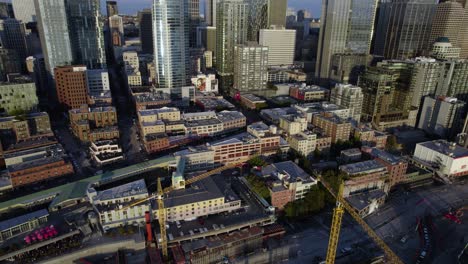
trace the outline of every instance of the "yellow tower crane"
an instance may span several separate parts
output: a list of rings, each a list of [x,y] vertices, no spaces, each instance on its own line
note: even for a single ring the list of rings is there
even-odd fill
[[[164,196],[176,189],[172,186],[167,187],[163,189],[162,187],[160,178],[158,178],[157,189],[157,193],[147,197],[139,200],[121,209],[124,210],[153,199],[156,199],[158,207],[157,212],[158,219],[160,230],[161,237],[160,238],[159,247],[161,250],[164,259],[167,260],[168,256],[167,242],[166,227],[166,213],[164,205]],[[207,178],[213,175],[221,172],[225,170],[233,168],[249,160],[253,156],[246,156],[241,158],[234,163],[229,163],[225,165],[212,170],[201,174],[191,178],[185,181],[185,185],[189,185],[191,184]]]
[[[341,221],[344,213],[344,209],[353,217],[356,222],[361,225],[364,230],[368,235],[384,252],[386,256],[388,263],[395,264],[404,264],[400,259],[391,249],[375,232],[361,217],[345,200],[343,197],[343,183],[341,183],[337,195],[333,190],[329,184],[323,179],[320,175],[319,178],[324,187],[335,197],[337,202],[334,210],[332,224],[330,232],[330,236],[326,259],[326,264],[333,264],[335,260],[336,253],[341,225]]]

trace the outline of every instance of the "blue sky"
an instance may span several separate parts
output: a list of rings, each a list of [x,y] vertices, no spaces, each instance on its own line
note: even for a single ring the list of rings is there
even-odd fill
[[[119,8],[120,13],[131,14],[135,14],[139,10],[146,8],[150,8],[152,0],[117,0]],[[288,6],[293,8],[297,10],[302,9],[306,9],[310,11],[314,17],[320,17],[321,0],[288,0]],[[201,2],[204,0],[200,0]],[[105,2],[104,0],[101,1]]]

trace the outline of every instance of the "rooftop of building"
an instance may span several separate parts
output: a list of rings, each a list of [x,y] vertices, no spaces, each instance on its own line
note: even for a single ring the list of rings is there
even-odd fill
[[[150,141],[163,138],[167,138],[167,135],[164,133],[150,133],[152,134],[148,134],[145,136],[145,140],[147,141]]]
[[[284,108],[280,108],[264,109],[259,112],[265,117],[274,121],[278,121],[280,116],[286,115],[289,114],[293,114],[298,113],[298,110],[296,108],[292,107],[282,107]]]
[[[73,109],[69,110],[70,113],[73,114],[89,113],[106,112],[116,112],[116,108],[113,106],[102,106],[98,107],[94,107],[84,108],[85,107]]]
[[[202,112],[197,112],[183,113],[182,115],[182,119],[189,119],[205,117],[211,118],[215,118],[216,116],[216,112],[214,111],[206,111]]]
[[[379,189],[367,192],[357,194],[349,196],[345,198],[350,205],[359,211],[360,211],[366,208],[372,204],[374,200],[382,198],[386,196],[385,192]]]
[[[247,229],[243,229],[238,231],[235,231],[228,234],[223,234],[202,239],[195,240],[188,243],[183,243],[182,248],[185,253],[196,252],[213,249],[229,245],[231,245],[233,242],[247,240],[254,237],[261,237],[264,232],[262,228],[257,226],[255,226]]]
[[[237,134],[227,138],[210,143],[211,146],[219,146],[233,144],[239,143],[246,144],[259,143],[259,139],[247,133],[240,133],[242,134]]]
[[[27,169],[41,166],[58,162],[64,160],[63,156],[61,155],[54,155],[50,156],[47,156],[28,161],[24,161],[21,163],[11,165],[7,166],[8,171],[11,172],[15,172]]]
[[[225,122],[234,120],[239,119],[244,119],[246,118],[242,112],[236,111],[229,111],[225,110],[217,113],[217,117],[221,122]]]
[[[170,95],[166,93],[152,92],[144,92],[142,93],[134,94],[134,98],[137,103],[154,102],[167,101],[171,101]]]
[[[433,141],[424,142],[416,144],[425,147],[442,154],[456,159],[457,158],[468,157],[468,149],[460,146],[455,143],[446,141],[447,140],[435,140]]]
[[[340,166],[339,169],[344,172],[350,175],[357,175],[363,173],[370,173],[379,171],[384,170],[386,170],[386,167],[377,161],[375,160],[366,160],[368,161],[364,161],[345,165]]]
[[[165,113],[176,112],[180,112],[178,108],[174,107],[161,107],[163,108],[159,108],[140,110],[138,111],[140,115],[144,116],[155,115],[159,113]]]
[[[210,118],[208,119],[190,120],[185,121],[185,126],[188,127],[209,126],[207,125],[217,125],[222,124],[222,122],[216,118]]]
[[[329,92],[329,90],[323,87],[315,85],[306,85],[306,83],[301,83],[303,84],[289,84],[290,88],[297,88],[302,91],[305,92],[312,92],[316,91]]]
[[[285,162],[274,163],[263,168],[262,169],[262,175],[270,175],[276,177],[281,180],[284,180],[290,182],[294,182],[299,180],[305,182],[315,181],[315,179],[308,174],[301,168],[298,165],[291,161],[283,161]]]
[[[148,193],[144,179],[139,180],[128,183],[112,188],[98,192],[96,197],[95,200],[103,201],[130,197],[142,194],[146,194]]]
[[[95,133],[108,132],[112,132],[119,131],[119,130],[118,126],[104,126],[106,127],[101,127],[92,129],[90,132],[91,133]]]
[[[301,111],[311,112],[315,113],[316,112],[318,112],[334,111],[343,110],[347,108],[325,101],[323,102],[315,102],[311,103],[299,104],[294,105],[295,108]]]
[[[253,94],[241,94],[241,98],[242,97],[253,102],[257,103],[266,102],[265,100]]]
[[[383,150],[377,149],[378,148],[373,148],[371,151],[372,156],[373,156],[376,158],[378,158],[392,165],[395,165],[403,161],[403,158],[399,156],[394,155]]]
[[[117,139],[113,139],[111,140],[103,140],[95,141],[90,144],[92,144],[98,147],[102,146],[113,145],[117,145],[119,144]]]
[[[164,204],[165,208],[167,208],[184,205],[201,202],[209,200],[224,198],[227,201],[231,201],[240,200],[234,193],[230,192],[226,197],[217,185],[212,178],[209,177],[202,180],[196,182],[192,184],[184,189],[175,190],[168,194],[168,195],[164,200]],[[153,210],[158,209],[156,201],[151,201],[152,208]]]
[[[196,100],[197,103],[202,104],[205,109],[212,109],[218,107],[228,108],[230,109],[235,108],[235,106],[223,98],[213,97],[197,97]]]
[[[333,123],[338,124],[350,124],[350,122],[349,121],[339,117],[332,113],[326,112],[319,115],[314,116],[314,118],[317,118],[324,119]]]
[[[156,121],[148,122],[142,122],[142,126],[146,127],[157,126],[165,125],[165,123],[161,120],[154,120]]]
[[[19,216],[6,220],[0,222],[0,231],[6,230],[11,228],[28,222],[29,221],[50,215],[46,209],[42,209],[37,211],[32,212]]]
[[[210,152],[214,151],[207,146],[205,145],[200,145],[198,146],[191,146],[186,149],[181,150],[174,153],[175,156],[182,156],[191,154],[209,152]]]
[[[37,154],[41,154],[42,158],[50,155],[65,155],[65,152],[63,148],[60,144],[52,144],[50,145],[37,147],[35,148],[8,153],[4,154],[4,159],[8,159],[27,155],[31,155],[37,153]]]
[[[54,144],[58,143],[55,137],[51,135],[46,135],[48,136],[45,136],[33,138],[12,144],[11,144],[7,146],[3,145],[3,150],[6,152],[13,152],[18,150],[36,148],[34,147]]]
[[[24,75],[13,75],[15,76],[9,75],[9,80],[5,82],[0,82],[0,87],[3,86],[9,85],[22,84],[31,83],[35,84],[33,79],[31,77]]]
[[[360,149],[358,148],[353,148],[349,149],[343,150],[341,152],[342,155],[352,156],[353,155],[360,155],[362,154]]]

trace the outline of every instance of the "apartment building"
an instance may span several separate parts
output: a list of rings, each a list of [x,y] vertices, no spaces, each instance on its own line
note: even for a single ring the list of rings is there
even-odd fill
[[[209,170],[214,168],[215,166],[214,162],[215,152],[214,150],[204,145],[202,145],[195,147],[188,147],[187,149],[180,151],[174,153],[174,156],[182,158],[185,160],[185,172],[197,171],[204,170]]]
[[[317,184],[317,180],[309,175],[292,161],[287,161],[276,163],[263,167],[261,173],[263,177],[272,177],[274,180],[270,189],[272,205],[280,210],[284,208],[287,203],[298,200],[303,199],[312,186]],[[286,197],[289,193],[290,197]]]
[[[386,145],[388,134],[375,130],[364,124],[360,124],[359,126],[353,126],[352,130],[352,134],[355,138],[359,138],[362,143],[363,146],[374,147],[380,149],[384,149]]]
[[[143,199],[148,197],[148,193],[145,181],[143,179],[132,182],[102,191],[97,191],[92,188],[88,188],[87,195],[89,200],[99,217],[101,226],[102,226],[105,232],[111,228],[133,224],[144,225],[145,221],[145,212],[149,210],[149,202],[142,203],[126,208],[127,206],[132,204],[135,200]]]
[[[251,94],[241,94],[240,97],[241,104],[242,104],[249,109],[256,109],[258,105],[266,104],[266,101],[263,99],[255,95]]]
[[[332,113],[342,119],[347,119],[351,117],[351,113],[350,109],[345,107],[341,106],[328,102],[314,102],[316,103],[311,103],[297,104],[293,106],[295,110],[301,113],[306,117],[308,122],[311,123],[314,115],[320,114],[325,112]]]
[[[233,130],[245,127],[246,125],[246,118],[241,112],[237,111],[229,111],[225,110],[217,113],[217,118],[223,125],[223,130],[226,131]]]
[[[328,100],[330,92],[328,89],[318,86],[314,85],[308,86],[304,83],[303,83],[299,85],[295,84],[289,85],[289,95],[294,98],[302,102],[315,102],[324,101]],[[281,85],[276,85],[279,86]]]
[[[284,131],[290,135],[294,135],[306,130],[307,128],[307,119],[304,117],[300,115],[296,115],[292,114],[294,115],[284,115],[279,118],[279,127],[284,130]]]
[[[7,114],[17,111],[30,111],[36,109],[39,102],[36,93],[36,85],[33,80],[27,77],[23,77],[21,78],[16,78],[8,82],[0,83],[0,112],[4,112]]]
[[[169,139],[166,133],[154,133],[152,134],[148,134],[143,137],[144,141],[144,148],[147,153],[152,154],[150,153],[154,153],[167,149],[170,145]]]
[[[317,147],[317,134],[313,133],[309,131],[304,131],[293,135],[288,138],[288,142],[291,148],[298,152],[301,156],[308,157],[313,154],[313,153]]]
[[[81,108],[69,110],[69,117],[73,133],[76,137],[85,142],[91,141],[91,142],[95,141],[119,138],[120,134],[117,126],[117,115],[115,107],[107,106],[109,107],[89,107],[83,104]]]
[[[345,181],[344,186],[343,196],[347,201],[356,211],[361,217],[365,217],[373,212],[384,203],[390,186],[388,182],[389,175],[386,166],[375,160],[366,161],[340,166],[339,169],[347,175],[350,179]]]
[[[56,67],[54,71],[57,96],[59,103],[63,105],[67,109],[73,109],[81,107],[84,104],[88,104],[88,87],[86,75],[86,66],[82,65],[80,66],[64,66]]]
[[[212,136],[221,133],[224,129],[223,123],[219,120],[216,118],[212,118],[208,119],[204,119],[196,120],[185,121],[185,126],[188,132],[194,135],[203,136]]]
[[[103,140],[101,141],[91,142],[91,146],[89,148],[91,156],[94,162],[99,166],[109,164],[120,161],[124,159],[122,148],[118,144],[117,140]]]
[[[62,147],[58,145],[54,145],[49,147],[29,150],[19,151],[9,154],[5,154],[5,159],[7,164],[7,169],[13,188],[21,187],[27,185],[74,173],[73,165],[67,160],[66,155]]]
[[[371,150],[371,154],[375,159],[377,161],[386,167],[389,174],[389,180],[390,188],[397,184],[407,182],[405,177],[408,167],[408,162],[401,157],[389,153],[385,151],[375,148]]]
[[[351,123],[336,116],[332,113],[325,112],[314,116],[312,124],[317,127],[321,128],[325,134],[331,136],[333,144],[339,141],[345,141],[349,140],[351,133]]]

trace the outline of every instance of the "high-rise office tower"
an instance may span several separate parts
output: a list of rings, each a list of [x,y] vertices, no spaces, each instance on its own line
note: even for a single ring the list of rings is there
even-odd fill
[[[439,96],[443,96],[454,97],[465,102],[468,102],[468,60],[449,60],[443,62],[444,64],[443,80],[439,81],[436,93]]]
[[[100,0],[67,0],[67,13],[71,44],[74,57],[74,63],[86,65],[88,68],[93,69],[106,67],[106,58],[104,44],[103,22],[100,18]]]
[[[436,0],[388,0],[379,4],[379,17],[376,32],[376,37],[374,54],[383,56],[388,59],[403,59],[415,57],[427,51],[434,13],[436,8]]]
[[[321,23],[319,37],[318,49],[316,67],[316,78],[321,82],[325,81],[329,78],[330,70],[331,58],[333,54],[345,52],[347,44],[349,22],[351,5],[351,0],[324,0],[322,3],[322,8]]]
[[[463,27],[465,9],[463,8],[462,4],[454,0],[438,3],[433,20],[432,25],[431,35],[430,35],[428,48],[430,49],[432,44],[440,37],[447,37],[451,44],[458,47],[459,41],[463,36],[460,34],[464,31],[460,29]]]
[[[34,0],[12,0],[13,8],[15,16],[16,19],[20,20],[24,23],[35,22],[37,21],[36,17],[36,13],[34,4]]]
[[[248,36],[247,36],[249,41],[258,41],[259,34],[259,30],[268,28],[273,25],[280,27],[282,26],[286,27],[286,20],[287,0],[249,0]]]
[[[410,61],[405,62],[412,65],[411,79],[409,85],[410,88],[411,106],[415,108],[419,108],[421,104],[422,100],[424,96],[433,95],[435,94],[437,87],[439,81],[442,76],[444,68],[444,64],[440,62],[433,59],[423,58],[417,58]]]
[[[350,115],[355,121],[360,122],[361,115],[362,111],[362,105],[364,96],[360,87],[348,84],[336,84],[334,88],[331,89],[330,98],[330,102],[344,107],[350,109]]]
[[[452,97],[434,97],[428,96],[424,98],[424,102],[422,106],[420,120],[419,118],[418,128],[422,129],[432,134],[435,134],[443,138],[448,138],[453,139],[460,130],[464,120],[465,114],[464,108],[466,103],[464,102]]]
[[[0,18],[15,18],[13,7],[11,3],[4,2],[0,2]]]
[[[411,108],[411,91],[409,86],[412,70],[412,65],[401,61],[384,61],[379,63],[374,67],[370,67],[359,77],[358,86],[362,88],[363,93],[362,116],[366,121],[371,121],[375,127],[381,130],[406,125],[415,126],[417,114],[417,110]]]
[[[152,17],[152,14],[151,9],[144,9],[138,13],[140,32],[140,40],[142,53],[147,54],[151,54],[154,52],[153,41]]]
[[[312,17],[309,11],[307,10],[299,10],[297,13],[297,21],[300,22],[304,21],[304,19],[310,18]]]
[[[196,29],[200,24],[200,0],[188,0],[188,4],[189,22],[189,46],[192,47],[196,47]]]
[[[223,92],[228,92],[233,83],[234,63],[233,65],[234,49],[234,45],[244,43],[247,39],[248,8],[248,4],[241,0],[221,0],[217,2],[216,27],[216,63],[218,74],[220,77],[220,87]]]
[[[287,4],[287,0],[268,0],[268,17],[267,26],[270,27],[274,25],[274,26],[281,27],[286,27],[286,18]]]
[[[54,69],[58,66],[69,65],[73,62],[73,58],[67,18],[65,2],[64,0],[34,0],[37,16],[40,39],[45,61],[46,69],[50,77],[54,77]]]
[[[16,73],[20,73],[22,69],[19,57],[18,56],[16,51],[11,49],[7,49],[2,47],[0,49],[0,81],[7,81],[6,76],[7,74]]]
[[[294,55],[296,35],[296,31],[278,27],[273,26],[269,29],[261,29],[259,36],[259,43],[260,45],[268,47],[268,66],[281,65],[292,65],[294,60]]]
[[[246,44],[236,44],[234,50],[234,89],[240,93],[265,90],[266,88],[268,78],[267,74],[268,62],[268,47],[262,46],[254,42],[246,42]],[[233,94],[232,90],[229,94]]]
[[[349,24],[349,28],[347,38],[347,48],[350,52],[355,53],[369,54],[371,46],[372,39],[374,31],[374,22],[376,18],[376,14],[378,2],[378,0],[352,0],[351,5],[351,11]]]
[[[79,108],[82,105],[88,103],[87,83],[86,74],[86,68],[83,64],[82,66],[62,66],[55,68],[56,86],[56,90],[59,103],[67,109]]]
[[[20,21],[12,18],[0,19],[0,38],[1,46],[7,49],[15,50],[20,60],[21,65],[25,65],[25,59],[27,56],[27,49],[25,35],[25,28],[24,24]]]
[[[268,4],[268,0],[248,0],[249,4],[248,8],[249,12],[248,17],[248,28],[247,37],[249,41],[258,41],[258,36],[259,30],[263,28],[267,28],[267,18]]]
[[[205,1],[204,12],[204,19],[207,26],[211,26],[215,27],[216,25],[216,13],[217,1],[219,0],[207,0]]]
[[[177,96],[181,96],[181,88],[189,84],[190,59],[189,56],[189,27],[188,0],[175,0],[171,1],[161,0],[153,0],[153,22],[154,58],[158,79],[159,87],[171,89],[171,93]]]
[[[106,2],[106,6],[107,16],[109,17],[120,14],[119,13],[117,3],[117,1],[108,1]]]
[[[123,20],[121,16],[117,15],[112,15],[114,16],[109,17],[109,31],[111,39],[111,42],[113,46],[123,46],[125,43],[124,39],[124,35]]]

